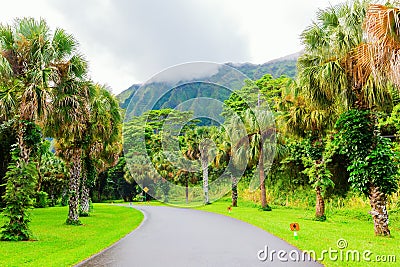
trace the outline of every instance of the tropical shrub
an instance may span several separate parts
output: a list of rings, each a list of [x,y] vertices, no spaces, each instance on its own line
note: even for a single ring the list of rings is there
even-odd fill
[[[34,193],[35,184],[37,176],[37,171],[33,162],[29,162],[27,163],[19,157],[19,150],[15,148],[12,152],[12,161],[9,165],[6,175],[7,182],[5,195],[3,197],[7,207],[4,208],[3,215],[9,220],[2,228],[0,240],[13,241],[29,240],[31,236],[31,232],[29,229],[28,225],[30,221],[28,211],[32,206],[33,202],[32,197]]]

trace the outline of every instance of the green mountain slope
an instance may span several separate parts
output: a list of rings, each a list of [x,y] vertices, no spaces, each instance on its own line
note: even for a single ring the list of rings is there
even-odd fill
[[[274,78],[284,75],[294,78],[296,74],[296,67],[297,59],[301,52],[294,54],[262,64],[242,63],[239,64],[235,63],[226,63],[226,65],[235,68],[254,81],[266,74],[271,74]],[[130,87],[118,95],[117,97],[120,103],[121,108],[127,109],[132,97],[140,86],[139,84],[135,84]],[[215,92],[212,92],[209,96],[202,93],[198,85],[193,87],[193,90],[189,89],[186,87],[184,95],[182,95],[183,91],[174,93],[180,95],[179,100],[185,100],[198,97],[215,97]],[[176,97],[169,99],[167,95],[163,97],[162,105],[153,108],[173,108],[176,101]],[[223,92],[221,100],[226,97],[227,92]],[[150,95],[146,97],[152,98],[157,96]],[[223,73],[220,79],[224,79]]]

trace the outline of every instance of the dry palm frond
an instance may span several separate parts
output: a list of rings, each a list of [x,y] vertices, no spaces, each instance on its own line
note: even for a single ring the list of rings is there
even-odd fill
[[[376,4],[371,4],[368,10],[365,21],[364,28],[367,40],[375,45],[386,47],[399,48],[400,34],[400,9],[385,6]]]
[[[400,9],[376,4],[374,4],[369,7],[364,25],[365,37],[368,44],[368,51],[364,53],[365,59],[371,59],[371,69],[374,76],[382,82],[386,83],[388,79],[397,85],[400,85],[400,65],[399,61],[400,57],[399,53],[400,47]]]

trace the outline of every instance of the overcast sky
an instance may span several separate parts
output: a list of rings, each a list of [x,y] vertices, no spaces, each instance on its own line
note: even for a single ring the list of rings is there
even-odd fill
[[[93,80],[110,86],[115,93],[120,92],[134,83],[144,82],[167,67],[182,63],[195,61],[263,63],[273,59],[297,52],[302,49],[298,36],[312,21],[318,8],[323,8],[345,1],[343,0],[190,0],[41,0],[30,1],[14,0],[2,2],[0,17],[1,23],[11,23],[15,17],[24,17],[45,18],[52,29],[58,27],[63,28],[76,37],[80,44],[81,51],[90,63],[90,73]]]

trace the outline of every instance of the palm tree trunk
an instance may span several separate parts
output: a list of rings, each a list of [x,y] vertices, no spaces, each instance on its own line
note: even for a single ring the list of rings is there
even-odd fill
[[[325,218],[325,207],[324,200],[321,193],[321,187],[317,186],[316,189],[316,218],[320,220],[324,220]]]
[[[188,178],[186,178],[185,185],[186,189],[185,187],[185,191],[186,203],[190,202],[188,200],[189,191],[188,186]]]
[[[41,169],[42,158],[42,154],[40,152],[39,155],[36,165],[37,172],[38,176],[37,183],[37,187],[36,192],[40,192],[41,190],[41,186],[43,181],[43,177],[40,169]]]
[[[69,212],[67,222],[67,224],[71,224],[75,225],[80,224],[79,219],[78,207],[79,203],[79,184],[81,172],[81,149],[75,148],[72,153],[72,166],[70,170],[70,174],[69,189],[70,193],[69,202]]]
[[[42,173],[40,172],[40,168],[37,168],[38,177],[37,186],[36,192],[40,192],[41,191],[41,187],[43,180]]]
[[[97,189],[97,201],[101,202],[101,182],[99,178],[97,181],[98,186]]]
[[[263,150],[261,147],[260,151],[259,160],[259,177],[260,181],[261,199],[261,205],[263,209],[267,208],[268,204],[266,198],[265,178],[264,163],[263,154]]]
[[[89,216],[89,189],[87,186],[87,174],[85,170],[82,173],[81,189],[80,206],[80,215],[83,216]]]
[[[232,179],[232,205],[233,207],[237,207],[238,192],[237,191],[237,179],[236,177],[232,175],[231,177]]]
[[[17,136],[18,145],[20,150],[20,156],[22,160],[26,163],[28,163],[31,151],[30,147],[29,149],[28,147],[24,140],[24,134],[26,130],[26,128],[23,122],[19,122],[19,126]]]
[[[374,221],[374,227],[375,235],[390,236],[390,231],[388,226],[389,220],[388,213],[386,207],[386,195],[380,191],[379,187],[372,185],[371,184],[370,188],[370,192],[369,196],[370,200],[370,205],[372,210],[369,213],[371,214]]]
[[[210,203],[209,201],[208,186],[209,188],[208,181],[208,161],[207,157],[203,157],[202,155],[201,165],[202,163],[203,179],[203,184],[204,198],[205,204],[209,204]]]

